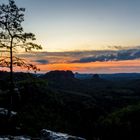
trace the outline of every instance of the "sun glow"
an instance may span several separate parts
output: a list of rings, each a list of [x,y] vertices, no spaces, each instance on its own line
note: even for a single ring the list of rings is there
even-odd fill
[[[109,73],[126,72],[133,72],[131,71],[139,72],[140,70],[140,60],[130,60],[126,61],[116,61],[100,62],[83,63],[62,63],[54,64],[42,65],[38,65],[38,67],[40,67],[42,71],[47,72],[45,71],[58,70],[71,70],[75,72],[88,73]]]

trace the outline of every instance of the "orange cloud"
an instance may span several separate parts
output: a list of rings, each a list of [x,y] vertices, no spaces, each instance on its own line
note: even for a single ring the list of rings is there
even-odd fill
[[[77,71],[78,72],[82,72],[89,73],[87,72],[94,73],[109,73],[126,72],[139,72],[140,70],[140,60],[128,60],[126,61],[116,61],[100,62],[83,63],[62,63],[52,64],[42,65],[38,65],[39,68],[40,66],[41,71],[45,71],[44,72],[52,70],[71,70],[75,72]]]
[[[47,72],[53,70],[71,70],[75,72],[88,73],[118,73],[135,72],[140,72],[140,60],[128,60],[126,61],[115,61],[99,62],[83,63],[62,63],[46,64],[40,64],[36,65],[41,69],[41,72]],[[23,71],[27,72],[27,70],[19,68],[14,68],[15,71]],[[3,68],[0,69],[7,70],[9,69]]]
[[[104,50],[100,51],[84,51],[64,52],[40,52],[24,53],[18,54],[19,57],[24,58],[30,62],[31,63],[35,64],[40,68],[41,72],[45,72],[53,70],[71,70],[75,72],[90,73],[109,73],[136,72],[140,72],[140,48],[133,48],[135,49],[121,50],[115,51],[107,50],[109,51]],[[26,71],[24,70],[19,68],[15,68],[15,71]]]

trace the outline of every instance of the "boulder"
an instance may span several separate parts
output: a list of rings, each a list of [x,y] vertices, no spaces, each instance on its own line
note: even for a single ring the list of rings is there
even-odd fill
[[[74,136],[63,133],[55,132],[45,129],[41,130],[41,140],[86,140],[86,139],[79,137]]]

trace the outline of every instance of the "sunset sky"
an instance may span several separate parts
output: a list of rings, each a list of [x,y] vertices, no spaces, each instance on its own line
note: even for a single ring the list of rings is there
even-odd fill
[[[140,0],[15,0],[18,6],[26,8],[25,16],[25,20],[23,24],[24,28],[26,32],[31,32],[36,33],[37,43],[41,44],[43,48],[42,52],[29,54],[19,54],[17,55],[22,56],[33,62],[39,66],[42,72],[59,69],[60,70],[72,70],[76,72],[89,73],[107,73],[130,72],[140,72],[140,29]],[[6,0],[0,0],[0,3],[6,3]],[[112,47],[114,46],[120,46],[118,47]]]

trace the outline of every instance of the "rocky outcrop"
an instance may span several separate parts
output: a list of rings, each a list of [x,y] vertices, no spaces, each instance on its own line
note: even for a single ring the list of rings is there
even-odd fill
[[[9,136],[11,135],[5,136],[0,136],[0,140],[86,140],[86,139],[79,137],[74,136],[62,133],[56,132],[51,131],[46,129],[42,129],[44,130],[41,130],[41,134],[40,138],[32,138],[29,136]]]
[[[60,79],[70,79],[74,78],[74,75],[72,71],[66,70],[68,71],[64,71],[54,70],[56,71],[51,71],[45,74],[45,76],[44,74],[42,78],[47,79],[53,79],[51,80]]]
[[[41,140],[86,140],[84,138],[73,136],[67,134],[56,132],[51,131],[46,129],[42,129],[44,130],[41,130]]]
[[[33,138],[26,136],[2,136],[1,135],[0,140],[31,140]]]
[[[96,80],[100,80],[101,79],[99,75],[98,74],[94,74],[92,77],[92,79]]]

